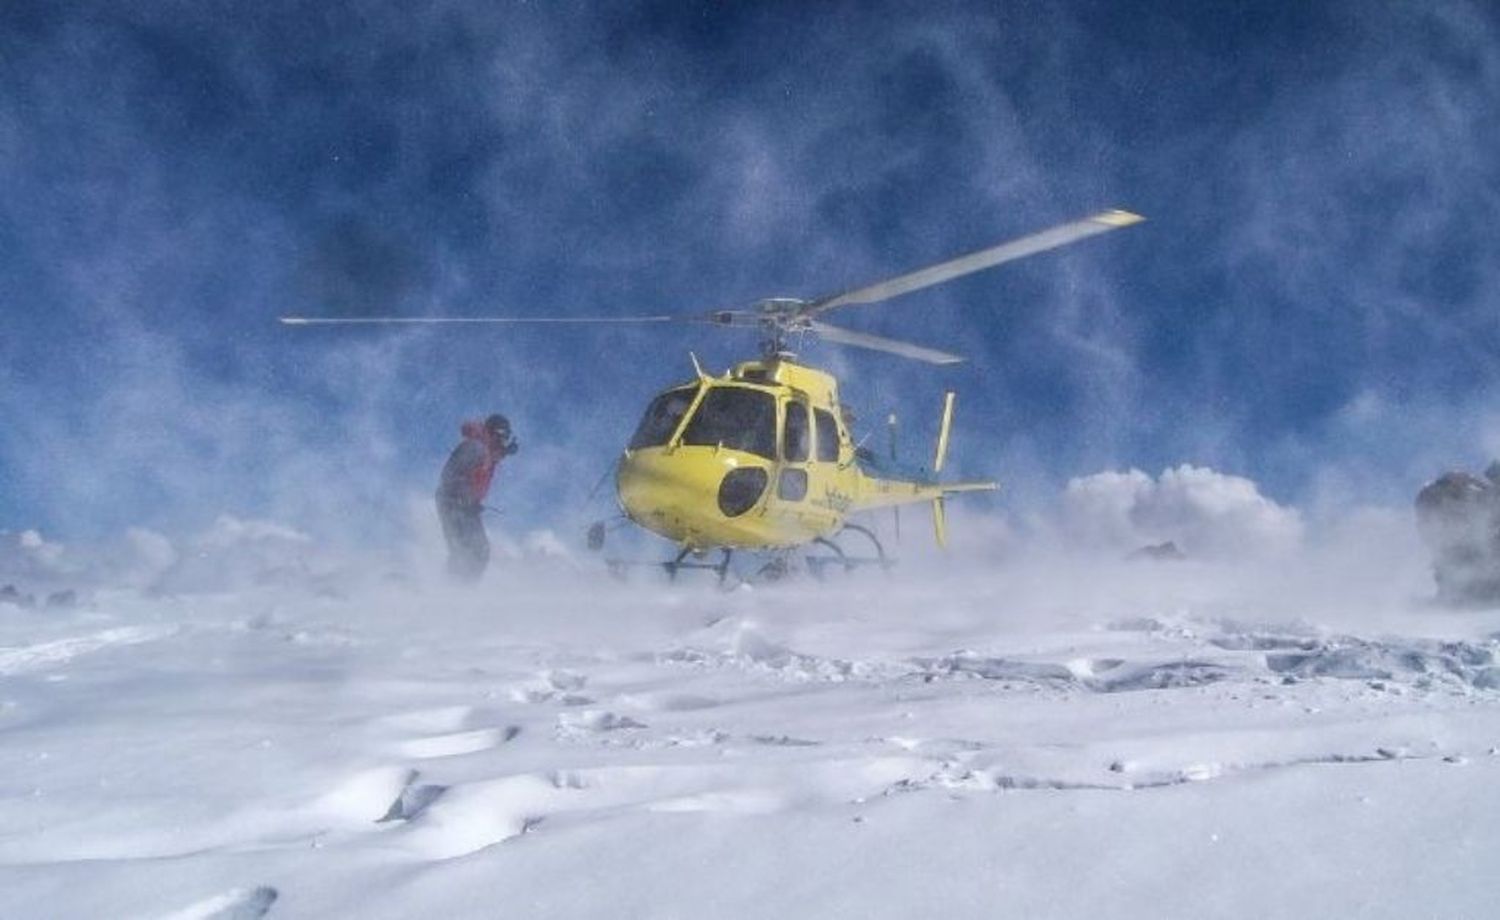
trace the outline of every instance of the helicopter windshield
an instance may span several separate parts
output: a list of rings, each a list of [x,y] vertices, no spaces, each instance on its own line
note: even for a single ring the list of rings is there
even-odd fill
[[[768,459],[774,459],[776,439],[776,406],[774,397],[769,392],[736,386],[715,386],[706,393],[697,411],[687,425],[682,436],[682,445],[717,446],[749,452]]]
[[[679,423],[691,405],[697,390],[696,385],[666,391],[653,400],[629,443],[629,449],[634,450],[643,448],[664,446],[669,442]]]

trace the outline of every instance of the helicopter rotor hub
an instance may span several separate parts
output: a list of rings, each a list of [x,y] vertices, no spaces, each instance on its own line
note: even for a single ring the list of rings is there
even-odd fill
[[[762,352],[769,358],[786,352],[785,341],[788,336],[812,331],[812,323],[806,312],[809,301],[796,298],[769,298],[756,302],[752,308],[756,315],[757,321],[764,337],[761,343]]]

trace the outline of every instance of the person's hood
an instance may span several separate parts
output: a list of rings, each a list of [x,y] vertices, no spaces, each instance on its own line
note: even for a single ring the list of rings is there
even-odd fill
[[[487,439],[482,420],[472,419],[463,422],[461,426],[461,433],[464,438],[477,441],[484,443]]]

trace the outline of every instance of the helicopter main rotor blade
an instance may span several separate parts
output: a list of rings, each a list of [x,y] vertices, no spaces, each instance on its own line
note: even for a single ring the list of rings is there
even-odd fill
[[[814,302],[806,308],[805,315],[812,316],[841,306],[879,302],[1031,255],[1059,247],[1095,235],[1134,224],[1145,219],[1139,215],[1121,210],[1110,210],[890,279]]]
[[[808,329],[830,342],[885,352],[938,365],[961,364],[965,359],[959,356],[918,345],[830,325],[813,319]]]
[[[441,324],[640,324],[686,322],[709,323],[709,319],[699,316],[683,316],[656,315],[650,316],[606,317],[369,317],[312,317],[288,316],[278,317],[281,323],[287,325],[418,325]]]

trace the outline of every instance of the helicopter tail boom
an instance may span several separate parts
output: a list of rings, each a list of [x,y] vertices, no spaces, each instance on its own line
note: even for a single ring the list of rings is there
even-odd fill
[[[991,481],[972,481],[945,483],[935,480],[945,464],[949,446],[956,394],[952,391],[946,391],[944,398],[933,462],[933,479],[928,481],[908,481],[867,478],[868,487],[863,507],[895,506],[923,501],[931,501],[935,539],[939,547],[946,547],[947,539],[945,495],[958,493],[997,490],[999,485]]]

